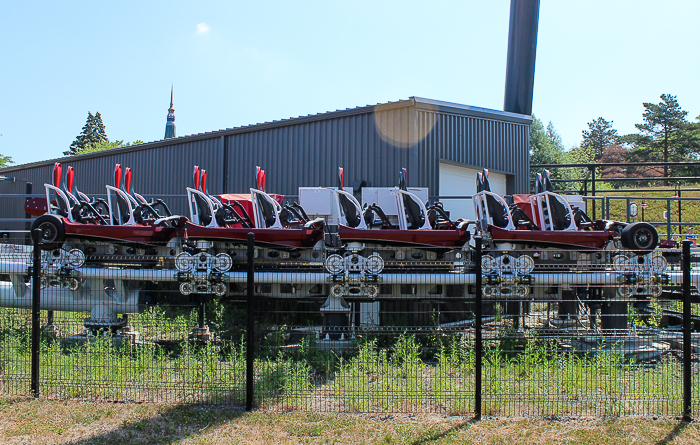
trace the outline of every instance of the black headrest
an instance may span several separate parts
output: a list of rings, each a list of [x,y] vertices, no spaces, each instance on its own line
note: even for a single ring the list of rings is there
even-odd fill
[[[482,177],[482,187],[483,191],[491,191],[490,185],[488,177],[489,172],[488,169],[484,168],[483,170]]]

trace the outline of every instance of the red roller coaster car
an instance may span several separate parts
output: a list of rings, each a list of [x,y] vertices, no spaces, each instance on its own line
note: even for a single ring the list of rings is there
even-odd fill
[[[645,251],[650,251],[657,247],[658,241],[657,231],[651,224],[643,222],[629,224],[624,222],[605,220],[591,220],[581,209],[571,206],[564,197],[553,192],[548,170],[538,175],[536,185],[537,193],[528,197],[527,201],[520,197],[514,204],[508,205],[505,199],[499,195],[490,191],[487,169],[477,175],[477,193],[473,198],[477,219],[477,228],[484,236],[486,241],[494,244],[509,243],[522,246],[592,249],[607,249],[617,247]]]

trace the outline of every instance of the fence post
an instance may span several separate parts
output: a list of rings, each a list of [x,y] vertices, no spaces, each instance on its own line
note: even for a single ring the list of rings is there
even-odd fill
[[[666,217],[667,235],[667,239],[671,239],[672,228],[671,225],[671,199],[667,197],[666,202],[667,200],[666,207]],[[680,231],[679,234],[680,236]]]
[[[41,261],[41,248],[40,246],[42,235],[41,229],[34,229],[31,233],[33,244],[32,285],[32,315],[31,350],[31,377],[30,390],[33,397],[39,397],[39,363],[40,357],[39,353],[40,349],[40,303],[41,281],[40,275]]]
[[[475,419],[480,421],[482,413],[482,355],[483,351],[482,344],[482,267],[481,263],[482,257],[482,240],[481,236],[474,236],[475,246],[475,293],[476,291],[475,325]]]
[[[677,189],[676,193],[679,199],[678,200],[678,233],[680,234],[682,230],[682,207],[681,194],[682,192],[680,188],[680,183],[681,182],[677,181]]]
[[[252,411],[254,402],[254,312],[253,308],[254,304],[254,233],[250,232],[247,237],[247,312],[246,353],[246,411]]]
[[[687,422],[691,421],[692,381],[691,353],[692,349],[691,340],[691,323],[690,290],[691,286],[690,275],[691,263],[690,252],[691,240],[682,240],[682,274],[683,278],[682,282],[683,302],[683,408],[683,420]]]
[[[591,177],[591,194],[592,196],[596,196],[596,180],[595,165],[592,169],[589,165],[589,168],[592,174]],[[596,214],[595,199],[594,201],[594,205],[593,210],[592,219],[596,220]],[[601,213],[603,211],[601,206]]]

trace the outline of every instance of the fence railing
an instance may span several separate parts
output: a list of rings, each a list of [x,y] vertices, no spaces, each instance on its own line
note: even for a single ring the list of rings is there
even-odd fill
[[[689,419],[700,398],[700,336],[700,313],[697,293],[700,277],[693,269],[690,245],[639,256],[639,252],[549,250],[517,251],[485,249],[479,239],[461,266],[447,261],[445,249],[426,250],[420,259],[411,248],[387,262],[373,293],[351,292],[334,297],[334,283],[312,260],[289,267],[251,240],[225,279],[225,294],[182,293],[176,272],[167,269],[168,258],[87,258],[87,264],[69,273],[50,268],[50,252],[34,256],[31,245],[3,244],[0,254],[0,390],[5,395],[132,401],[231,404],[261,409],[348,412],[433,412],[451,415],[556,416],[682,415]],[[507,275],[507,256],[515,262],[526,254],[537,262],[529,273]],[[110,318],[110,305],[132,300],[133,308]]]
[[[685,235],[689,228],[695,228],[700,226],[700,222],[695,221],[700,211],[700,198],[671,196],[667,197],[628,196],[586,196],[582,197],[587,206],[586,212],[593,218],[597,218],[612,220],[620,220],[624,222],[647,222],[658,228],[661,236],[670,239]]]

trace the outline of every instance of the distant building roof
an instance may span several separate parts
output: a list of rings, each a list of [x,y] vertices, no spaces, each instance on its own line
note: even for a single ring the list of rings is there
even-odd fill
[[[26,168],[52,164],[56,162],[63,162],[67,159],[82,159],[95,158],[107,155],[113,155],[118,150],[124,153],[149,149],[178,143],[184,143],[217,137],[263,130],[331,119],[374,112],[378,108],[384,110],[408,107],[414,107],[418,109],[491,119],[528,125],[533,121],[530,116],[497,110],[417,97],[411,97],[407,100],[398,101],[333,111],[255,124],[184,136],[175,137],[174,111],[172,103],[172,88],[171,90],[171,101],[166,128],[166,135],[164,140],[152,142],[66,157],[36,162],[4,168],[0,172],[9,172]],[[168,137],[168,127],[172,124],[173,137]]]

